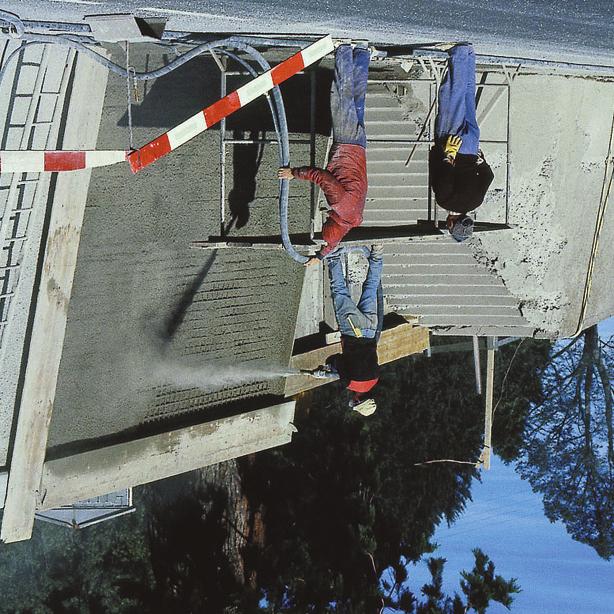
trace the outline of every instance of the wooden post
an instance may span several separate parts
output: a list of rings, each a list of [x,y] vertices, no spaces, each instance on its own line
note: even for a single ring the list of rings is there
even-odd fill
[[[476,384],[476,391],[478,395],[482,395],[481,369],[479,347],[479,339],[477,335],[473,335],[473,345],[474,365]]]
[[[493,395],[494,387],[494,373],[495,359],[496,337],[487,337],[487,375],[486,384],[485,407],[485,419],[484,442],[484,448],[482,454],[482,462],[485,469],[490,469],[490,465],[492,430]]]

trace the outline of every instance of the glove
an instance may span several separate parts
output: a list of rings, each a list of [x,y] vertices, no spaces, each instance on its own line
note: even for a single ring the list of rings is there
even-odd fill
[[[455,158],[462,144],[462,140],[459,136],[452,135],[447,138],[444,149],[444,152],[447,157]]]

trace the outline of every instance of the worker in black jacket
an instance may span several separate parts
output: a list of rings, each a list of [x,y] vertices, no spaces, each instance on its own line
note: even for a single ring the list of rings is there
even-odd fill
[[[475,73],[475,52],[470,44],[461,44],[453,47],[448,51],[449,57],[448,71],[440,88],[438,113],[435,124],[435,144],[429,154],[430,181],[438,204],[449,211],[447,226],[450,233],[457,241],[463,241],[471,236],[473,231],[473,221],[467,214],[481,205],[494,176],[479,147],[480,133],[476,117],[475,94],[476,90]]]

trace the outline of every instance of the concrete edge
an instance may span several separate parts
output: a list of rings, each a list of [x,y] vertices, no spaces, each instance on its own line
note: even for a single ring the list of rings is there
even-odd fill
[[[47,237],[41,275],[38,289],[21,402],[18,412],[16,433],[9,467],[8,486],[0,538],[4,542],[20,541],[31,536],[41,478],[63,344],[72,286],[89,183],[90,170],[58,174]],[[95,143],[97,138],[103,99],[108,73],[104,68],[88,59],[78,58],[64,141],[65,146],[80,149],[87,143]],[[99,108],[92,108],[91,100],[100,100]]]
[[[295,401],[288,401],[281,404],[242,414],[95,450],[51,461],[45,462],[41,486],[41,500],[37,506],[39,510],[49,509],[126,488],[151,482],[288,443],[296,429],[293,424]]]

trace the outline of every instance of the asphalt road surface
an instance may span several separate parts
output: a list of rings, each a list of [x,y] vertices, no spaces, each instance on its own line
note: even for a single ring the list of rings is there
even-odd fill
[[[474,0],[391,0],[387,1],[355,0],[351,3],[327,0],[310,0],[302,4],[280,0],[106,0],[12,0],[5,3],[5,8],[25,18],[77,21],[87,14],[132,12],[142,16],[164,15],[169,17],[168,27],[173,30],[204,31],[331,33],[336,36],[364,37],[377,42],[412,42],[428,40],[471,40],[481,53],[614,65],[614,3],[610,0],[495,0],[485,2]]]

